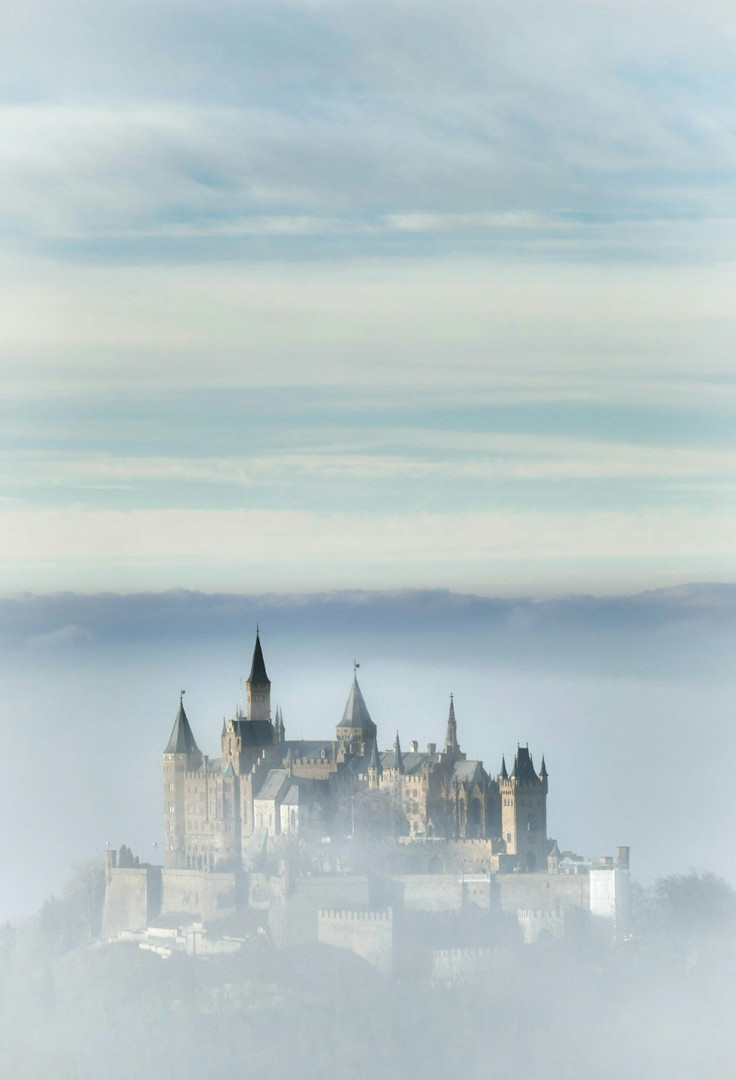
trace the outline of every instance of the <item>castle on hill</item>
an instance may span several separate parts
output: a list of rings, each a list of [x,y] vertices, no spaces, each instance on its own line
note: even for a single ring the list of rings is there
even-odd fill
[[[269,843],[321,841],[332,836],[398,840],[418,849],[427,848],[426,872],[438,871],[437,842],[476,841],[486,868],[493,871],[556,871],[560,853],[555,842],[547,837],[548,776],[544,758],[537,773],[528,747],[518,746],[510,773],[502,757],[500,772],[491,776],[480,759],[471,759],[461,750],[452,695],[442,749],[430,742],[423,752],[414,741],[403,751],[397,731],[391,750],[380,750],[377,730],[357,680],[357,663],[343,714],[337,722],[334,736],[318,740],[288,740],[281,709],[272,714],[271,688],[258,631],[247,686],[246,710],[240,708],[221,728],[221,758],[210,758],[199,750],[181,699],[163,758],[163,790],[165,837],[164,869],[209,872],[240,871],[252,864],[253,852]]]

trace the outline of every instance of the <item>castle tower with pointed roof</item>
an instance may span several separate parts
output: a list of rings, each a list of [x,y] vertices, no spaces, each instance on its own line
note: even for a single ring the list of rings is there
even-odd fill
[[[550,846],[547,837],[547,807],[548,775],[543,758],[540,774],[536,773],[528,746],[518,746],[510,776],[506,775],[505,758],[498,780],[500,792],[502,837],[505,842],[507,854],[516,855],[522,870],[546,869],[546,861]]]
[[[165,866],[179,869],[185,867],[185,846],[184,841],[186,810],[185,800],[187,774],[199,768],[203,759],[192,732],[183,704],[184,691],[181,691],[178,709],[169,739],[163,754],[163,777],[165,856]]]
[[[342,717],[337,726],[336,734],[339,747],[339,759],[344,760],[349,756],[367,756],[376,740],[377,728],[370,715],[357,679],[358,664],[355,663],[352,684]]]

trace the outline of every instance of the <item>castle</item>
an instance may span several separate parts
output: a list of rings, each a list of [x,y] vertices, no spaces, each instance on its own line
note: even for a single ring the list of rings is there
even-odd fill
[[[624,939],[628,920],[629,848],[620,847],[616,856],[590,861],[561,850],[547,835],[548,774],[543,757],[537,773],[528,746],[518,746],[510,773],[504,758],[495,777],[461,750],[452,695],[442,750],[431,742],[423,752],[414,741],[403,751],[397,731],[391,749],[380,751],[377,729],[358,683],[356,663],[347,702],[332,739],[288,740],[282,710],[271,708],[271,685],[257,631],[245,702],[221,728],[221,756],[215,760],[200,752],[184,707],[183,694],[163,756],[164,867],[139,863],[126,847],[106,853],[106,888],[103,935],[106,940],[132,940],[165,956],[182,949],[202,957],[239,950],[256,921],[277,948],[314,943],[350,949],[385,974],[423,964],[426,977],[439,984],[465,978],[471,967],[488,962],[502,944],[529,943],[597,926],[609,942]]]
[[[379,750],[378,732],[360,688],[355,664],[349,696],[333,737],[321,740],[288,740],[280,708],[272,717],[270,685],[258,631],[247,686],[246,710],[240,708],[221,728],[221,758],[212,759],[200,752],[184,708],[183,695],[163,757],[163,788],[165,839],[164,867],[172,870],[241,871],[252,862],[253,853],[269,843],[276,847],[288,840],[306,842],[347,835],[359,839],[392,838],[405,844],[433,841],[477,841],[483,868],[492,871],[547,871],[561,853],[547,835],[548,776],[544,758],[537,773],[528,747],[518,746],[510,773],[503,758],[499,774],[490,776],[481,760],[470,759],[461,751],[452,695],[442,750],[431,742],[423,752],[414,741],[403,751],[397,731],[391,750]],[[438,870],[437,843],[428,845],[427,871]]]

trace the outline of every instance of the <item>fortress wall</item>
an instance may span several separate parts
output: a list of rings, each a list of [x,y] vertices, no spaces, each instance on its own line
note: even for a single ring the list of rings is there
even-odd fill
[[[463,906],[463,888],[461,880],[455,875],[415,875],[395,876],[394,881],[398,884],[404,909],[411,911],[450,911],[459,912]]]
[[[519,909],[517,914],[524,938],[524,944],[531,944],[544,939],[556,939],[564,936],[566,921],[564,908],[560,910],[544,909],[546,910]]]
[[[431,950],[431,972],[430,977],[432,986],[452,986],[460,983],[472,981],[508,961],[509,956],[513,955],[514,950],[508,946],[483,947]]]
[[[498,895],[502,909],[506,912],[516,914],[519,909],[550,910],[558,908],[578,908],[587,912],[589,908],[590,883],[588,874],[560,875],[550,875],[542,872],[496,875],[493,879],[493,891]]]
[[[233,913],[235,909],[235,874],[230,872],[211,872],[165,869],[162,875],[162,893],[161,910],[162,914],[174,914],[195,917],[203,921],[209,921],[225,917]]]
[[[384,975],[390,976],[393,964],[393,911],[389,908],[386,912],[319,911],[317,918],[319,943],[350,950],[365,960]]]
[[[370,901],[368,875],[319,874],[312,877],[302,877],[295,880],[293,890],[284,896],[281,903],[272,906],[269,916],[269,924],[274,941],[278,946],[289,947],[318,941],[318,912],[323,909],[368,909]]]
[[[145,931],[150,916],[157,914],[155,909],[151,910],[160,891],[160,868],[156,867],[108,868],[107,873],[104,905],[102,934],[103,938],[115,937],[120,931]]]

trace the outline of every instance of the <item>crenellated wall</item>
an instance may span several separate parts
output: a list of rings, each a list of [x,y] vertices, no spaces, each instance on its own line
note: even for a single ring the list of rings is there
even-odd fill
[[[390,976],[393,968],[394,934],[393,912],[390,908],[383,912],[339,911],[330,910],[318,912],[318,943],[349,950],[364,959],[383,975]]]

